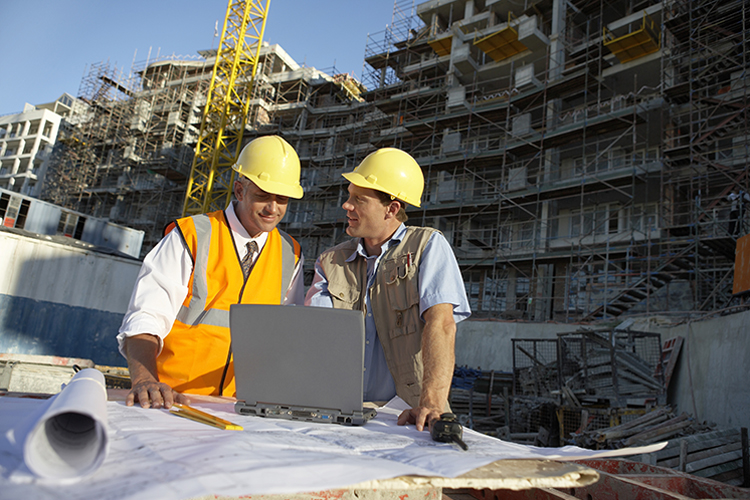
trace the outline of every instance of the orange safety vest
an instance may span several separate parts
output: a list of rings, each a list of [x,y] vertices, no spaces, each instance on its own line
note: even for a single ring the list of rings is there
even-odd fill
[[[188,293],[169,333],[164,340],[163,348],[157,359],[157,371],[160,380],[179,392],[209,395],[236,395],[229,323],[230,305],[240,303],[265,304],[282,304],[301,253],[299,243],[290,236],[276,228],[268,234],[268,238],[247,279],[243,275],[239,257],[229,225],[223,211],[208,213],[179,219],[167,228],[167,233],[177,226],[193,259],[193,269],[188,286]]]

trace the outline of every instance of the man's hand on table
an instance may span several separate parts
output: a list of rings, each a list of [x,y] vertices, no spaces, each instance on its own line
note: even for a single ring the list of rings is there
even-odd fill
[[[131,390],[126,397],[126,406],[133,406],[137,400],[143,408],[171,408],[174,403],[189,404],[190,400],[184,395],[175,391],[167,384],[156,381],[143,381],[134,384]]]
[[[415,424],[418,431],[423,431],[426,427],[429,431],[434,421],[439,420],[442,413],[439,409],[420,406],[420,407],[404,410],[399,416],[397,421],[398,425]]]
[[[126,399],[126,406],[133,406],[137,400],[143,408],[171,408],[174,403],[189,404],[190,400],[185,396],[175,391],[168,385],[159,381],[156,366],[156,358],[158,353],[160,342],[157,336],[149,334],[141,334],[126,338],[124,346],[132,382],[132,387]]]

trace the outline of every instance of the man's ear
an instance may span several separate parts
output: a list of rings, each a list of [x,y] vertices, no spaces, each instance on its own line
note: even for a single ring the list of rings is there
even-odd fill
[[[237,180],[234,181],[233,191],[235,198],[239,201],[241,201],[243,197],[244,193],[244,188],[241,182]]]
[[[386,218],[395,218],[401,207],[401,203],[396,200],[392,200],[388,206],[388,209],[386,214]]]

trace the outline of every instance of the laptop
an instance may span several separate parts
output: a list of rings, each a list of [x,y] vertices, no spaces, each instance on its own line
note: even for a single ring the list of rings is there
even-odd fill
[[[235,411],[240,414],[276,418],[348,425],[362,425],[375,416],[376,410],[363,407],[364,335],[364,319],[361,311],[299,306],[238,304],[230,306],[230,327],[234,360],[236,395]]]

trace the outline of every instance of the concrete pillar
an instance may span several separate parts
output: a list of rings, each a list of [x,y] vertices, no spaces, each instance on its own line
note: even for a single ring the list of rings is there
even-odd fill
[[[464,19],[470,18],[474,15],[475,9],[474,0],[467,0],[467,1],[464,8]]]
[[[552,19],[552,25],[550,37],[550,59],[548,79],[551,81],[561,78],[565,65],[565,55],[562,40],[564,36],[567,0],[553,0]]]
[[[538,236],[537,249],[547,249],[549,246],[549,211],[550,201],[544,201],[541,205],[541,210],[538,219]]]
[[[508,271],[508,279],[506,295],[506,310],[517,310],[516,303],[517,270],[511,267]]]
[[[537,276],[534,296],[533,313],[533,319],[536,321],[545,321],[551,318],[550,311],[552,307],[553,300],[552,295],[552,284],[553,268],[551,264],[537,265]]]
[[[430,36],[434,36],[438,33],[439,25],[439,19],[437,13],[433,13],[431,17],[430,28]]]

